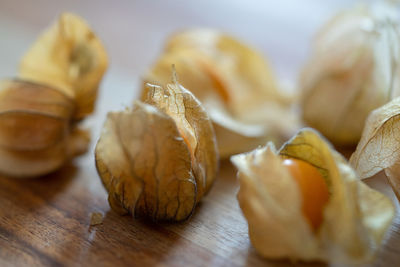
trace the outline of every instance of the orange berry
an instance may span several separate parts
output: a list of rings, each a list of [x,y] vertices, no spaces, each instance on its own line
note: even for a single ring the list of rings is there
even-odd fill
[[[282,163],[289,171],[292,176],[296,181],[299,187],[302,197],[302,211],[304,215],[309,222],[313,230],[316,231],[322,223],[323,219],[323,207],[327,204],[329,197],[329,193],[327,185],[323,177],[320,173],[315,167],[308,163],[304,161],[296,159],[284,159]]]

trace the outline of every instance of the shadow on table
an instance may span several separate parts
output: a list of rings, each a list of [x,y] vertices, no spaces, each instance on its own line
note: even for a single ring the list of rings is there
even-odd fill
[[[12,248],[9,253],[5,257],[6,260],[11,261],[17,266],[22,265],[30,266],[35,265],[57,265],[58,261],[50,254],[56,250],[48,248],[55,248],[59,242],[60,232],[66,224],[64,215],[57,207],[59,200],[56,196],[66,189],[75,175],[77,168],[73,165],[67,164],[66,166],[50,175],[32,179],[10,178],[11,177],[0,176],[0,201],[1,205],[0,214],[0,238],[7,241],[7,247]]]
[[[263,265],[261,266],[276,267],[286,267],[290,266],[297,267],[324,267],[329,266],[325,263],[321,262],[293,262],[289,260],[284,259],[280,260],[275,260],[265,259],[260,256],[253,247],[249,247],[247,260],[245,266],[258,266]]]
[[[9,195],[11,199],[14,199],[15,204],[28,206],[31,208],[50,202],[54,196],[65,189],[72,180],[77,171],[77,167],[72,163],[68,163],[58,170],[50,174],[41,177],[33,178],[13,178],[2,175],[0,178],[1,191],[5,191],[1,195]]]
[[[105,213],[102,224],[87,228],[89,233],[87,240],[88,247],[80,261],[82,265],[93,265],[99,263],[108,266],[152,266],[156,265],[169,266],[227,266],[241,262],[248,266],[325,266],[322,264],[305,264],[295,265],[287,261],[267,261],[258,256],[252,247],[246,252],[246,247],[235,255],[227,257],[214,251],[219,243],[215,244],[216,239],[220,237],[221,228],[226,226],[212,220],[215,216],[224,216],[223,208],[231,208],[226,202],[234,201],[237,186],[236,171],[228,160],[221,163],[220,177],[209,194],[199,203],[190,219],[184,222],[173,224],[158,224],[126,216],[121,216],[111,210]],[[202,227],[207,223],[218,228],[214,236],[212,230],[200,238],[203,231],[207,231],[208,227]],[[233,231],[226,231],[227,236]],[[235,212],[227,215],[234,216]],[[226,245],[227,249],[231,246]]]
[[[121,216],[111,210],[105,214],[102,224],[90,228],[92,235],[92,240],[87,240],[90,242],[90,246],[82,263],[88,265],[102,262],[102,265],[127,266],[135,265],[139,266],[168,265],[191,266],[193,262],[192,256],[199,253],[188,240],[167,229],[167,224],[158,224],[138,219],[134,219],[130,216]],[[180,223],[181,227],[186,227],[186,223]]]

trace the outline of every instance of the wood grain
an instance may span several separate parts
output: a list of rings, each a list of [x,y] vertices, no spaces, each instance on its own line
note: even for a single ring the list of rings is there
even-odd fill
[[[196,209],[195,214],[185,223],[158,225],[136,220],[128,216],[120,216],[109,209],[105,192],[96,173],[82,169],[85,166],[68,165],[58,172],[42,178],[33,180],[19,180],[11,178],[0,177],[0,261],[1,265],[26,266],[38,265],[55,266],[70,266],[78,264],[84,266],[96,265],[105,266],[126,266],[134,264],[140,266],[156,265],[165,266],[287,266],[292,264],[286,261],[268,261],[259,257],[249,243],[246,223],[240,212],[236,199],[237,183],[233,166],[228,162],[223,162],[219,177],[212,191]],[[386,242],[373,266],[394,266],[398,263],[400,250],[399,217],[397,217]],[[372,186],[393,196],[384,180],[385,177],[381,176],[368,181]],[[100,212],[104,214],[103,224],[90,227],[90,216],[92,212]],[[325,266],[314,262],[314,266]],[[300,266],[311,266],[307,263]]]
[[[286,261],[275,261],[265,260],[258,256],[249,241],[246,222],[241,213],[236,198],[238,187],[235,170],[229,162],[222,162],[219,176],[209,195],[205,197],[189,220],[183,223],[156,225],[133,219],[128,216],[120,216],[110,210],[106,195],[94,167],[93,147],[98,136],[107,111],[120,109],[129,105],[138,92],[135,88],[141,73],[156,57],[166,36],[177,29],[199,25],[219,28],[245,39],[271,57],[273,65],[282,79],[294,80],[299,67],[306,56],[310,40],[316,29],[337,9],[349,5],[348,1],[273,1],[198,1],[194,2],[186,1],[122,1],[115,4],[105,0],[91,1],[47,1],[0,0],[0,77],[13,76],[20,56],[43,28],[61,11],[68,10],[77,12],[86,18],[105,42],[110,55],[112,64],[100,91],[97,112],[84,123],[92,129],[93,142],[90,151],[53,174],[35,180],[21,180],[0,176],[0,266],[226,266],[326,266],[321,263],[308,263],[296,264]],[[398,214],[376,261],[370,266],[400,266],[400,218]],[[399,208],[394,196],[384,177],[380,175],[367,181],[371,186],[389,195]],[[95,226],[89,226],[92,212],[101,212],[104,216],[103,223]]]

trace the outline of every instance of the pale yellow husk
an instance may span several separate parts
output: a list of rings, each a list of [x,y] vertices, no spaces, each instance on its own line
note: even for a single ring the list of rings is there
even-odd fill
[[[400,158],[400,98],[395,98],[390,102],[383,106],[373,111],[368,118],[360,141],[355,151],[351,157],[350,162],[358,174],[360,178],[368,178],[383,170],[384,170],[398,198],[400,199],[400,174],[399,170]]]
[[[250,240],[258,252],[266,258],[285,258],[308,261],[319,260],[334,263],[363,263],[372,260],[383,239],[384,235],[394,217],[394,207],[389,199],[361,182],[344,158],[314,130],[306,128],[302,130],[277,151],[272,143],[256,149],[251,152],[234,156],[230,158],[239,171],[240,189],[238,193],[239,204],[248,222]],[[310,226],[301,211],[301,195],[296,182],[285,167],[281,164],[283,158],[295,158],[306,161],[316,167],[326,180],[330,193],[328,204],[324,208],[323,222],[317,232],[313,232]]]
[[[144,76],[144,81],[156,84],[164,84],[169,80],[171,65],[175,65],[180,81],[184,87],[191,91],[202,102],[214,123],[220,154],[223,159],[235,153],[247,151],[269,140],[279,141],[292,135],[299,128],[299,122],[296,114],[292,113],[290,107],[294,97],[280,90],[271,68],[263,57],[253,49],[229,36],[214,30],[202,29],[194,29],[172,35],[168,40],[164,51],[157,61]],[[144,88],[142,96],[146,96],[146,88]]]
[[[102,77],[106,70],[108,64],[108,60],[106,52],[102,44],[84,20],[74,14],[68,13],[63,13],[53,25],[43,33],[27,52],[22,59],[20,65],[19,76],[23,79],[46,85],[60,90],[67,95],[75,99],[77,107],[74,117],[80,119],[93,111],[97,95],[97,91]]]
[[[319,32],[315,39],[310,58],[302,72],[300,80],[302,115],[305,122],[310,126],[318,130],[331,141],[337,145],[355,145],[360,138],[366,118],[370,112],[399,95],[400,91],[399,75],[400,49],[400,34],[398,22],[392,17],[393,8],[389,5],[381,3],[377,5],[367,6],[362,5],[340,13],[330,20]]]

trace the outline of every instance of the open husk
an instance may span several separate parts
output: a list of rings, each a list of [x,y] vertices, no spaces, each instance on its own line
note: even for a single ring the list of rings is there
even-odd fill
[[[380,3],[379,5],[366,6],[362,5],[340,13],[333,18],[321,29],[316,37],[313,47],[312,55],[304,69],[300,78],[302,116],[306,124],[318,130],[331,141],[337,145],[356,145],[360,138],[366,118],[371,111],[381,106],[400,94],[399,72],[400,52],[400,34],[398,20],[393,17],[394,8],[387,4]]]
[[[68,13],[63,13],[53,25],[46,31],[42,34],[25,55],[21,61],[19,77],[26,80],[46,85],[52,87],[61,91],[75,100],[76,104],[75,118],[80,119],[91,113],[94,108],[97,92],[101,79],[107,68],[108,60],[106,52],[102,44],[84,20],[74,14]]]
[[[135,217],[141,217],[156,221],[179,221],[187,219],[192,213],[196,205],[209,190],[215,179],[218,166],[218,155],[214,131],[210,119],[199,101],[188,91],[176,82],[163,87],[154,85],[148,85],[148,93],[146,102],[135,101],[132,109],[119,112],[109,112],[95,151],[97,170],[109,195],[109,203],[114,210],[120,213],[130,213]]]
[[[384,170],[387,177],[398,199],[400,199],[400,171],[399,167],[400,163],[400,98],[395,98],[390,102],[383,106],[373,111],[368,118],[360,141],[355,151],[351,157],[350,162],[358,174],[359,178],[368,178],[383,170]]]
[[[269,258],[288,258],[292,260],[312,261],[317,260],[336,263],[362,263],[371,260],[382,242],[383,237],[394,216],[394,208],[390,200],[380,193],[370,188],[359,180],[356,174],[343,157],[314,130],[306,128],[302,130],[277,151],[272,143],[248,153],[234,156],[230,158],[239,171],[240,189],[238,193],[238,200],[244,215],[248,222],[250,239],[253,245],[262,256]],[[282,164],[283,158],[293,158],[305,161],[316,167],[326,180],[330,194],[328,203],[324,206],[323,221],[317,232],[313,232],[301,209],[302,200],[298,185],[287,169]]]
[[[66,13],[60,16],[57,22],[38,39],[22,59],[18,78],[14,80],[5,80],[0,82],[0,173],[18,177],[34,177],[47,174],[59,168],[67,161],[75,156],[86,152],[90,139],[89,131],[79,129],[78,121],[90,113],[93,109],[97,94],[97,89],[107,65],[107,56],[100,42],[85,22],[80,18],[72,14]]]
[[[220,154],[222,158],[251,149],[268,140],[278,141],[292,135],[298,128],[299,123],[295,114],[291,113],[290,107],[293,97],[284,93],[279,89],[275,78],[269,66],[262,56],[251,48],[229,36],[213,30],[201,29],[196,29],[175,34],[168,40],[164,51],[157,61],[144,76],[144,83],[163,84],[169,80],[171,64],[174,64],[183,86],[189,90],[202,102],[214,123]],[[147,96],[146,88],[143,89],[142,98]]]

